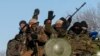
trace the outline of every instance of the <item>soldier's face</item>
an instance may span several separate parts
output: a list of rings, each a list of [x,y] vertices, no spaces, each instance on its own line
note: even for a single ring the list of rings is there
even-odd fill
[[[58,31],[62,28],[62,24],[59,23],[55,25],[56,30]]]
[[[87,30],[87,28],[86,27],[82,27],[82,30]]]
[[[79,29],[78,25],[77,27],[76,25],[75,29]]]
[[[25,26],[22,31],[25,32],[27,30],[27,26]]]
[[[49,20],[45,23],[47,23],[51,24],[51,20]]]
[[[54,26],[57,28],[61,28],[62,26],[62,24],[58,23]]]
[[[26,25],[23,23],[21,25],[20,23],[20,28],[22,28]]]
[[[36,27],[37,25],[37,23],[31,22],[29,23],[29,27]]]

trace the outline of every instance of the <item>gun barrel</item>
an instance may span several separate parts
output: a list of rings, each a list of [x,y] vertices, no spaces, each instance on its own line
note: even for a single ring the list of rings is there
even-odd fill
[[[85,2],[77,9],[76,10],[71,16],[73,17],[82,7],[87,3]]]
[[[85,1],[80,7],[79,9],[81,9],[86,3]]]
[[[86,3],[87,2],[84,2],[81,7],[83,7]]]

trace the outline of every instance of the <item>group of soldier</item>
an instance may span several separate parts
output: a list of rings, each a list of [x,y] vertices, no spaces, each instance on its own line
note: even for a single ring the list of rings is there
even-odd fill
[[[54,23],[56,24],[52,24],[52,20],[54,19],[55,15],[53,13],[55,12],[51,11],[48,11],[48,16],[46,20],[45,18],[44,25],[45,26],[40,26],[38,21],[39,9],[35,9],[32,19],[31,18],[28,24],[25,20],[20,21],[19,25],[20,29],[19,33],[14,37],[16,38],[14,38],[8,42],[6,54],[8,56],[46,56],[45,53],[44,47],[47,41],[52,38],[62,38],[66,40],[71,46],[72,52],[70,56],[82,56],[84,54],[84,56],[86,56],[85,54],[88,53],[92,55],[96,53],[95,48],[95,44],[93,44],[93,42],[91,38],[90,39],[88,31],[87,28],[88,30],[88,26],[86,22],[87,21],[75,22],[69,29],[69,27],[71,23],[72,19],[71,15],[66,21],[66,18],[62,17],[58,20]]]

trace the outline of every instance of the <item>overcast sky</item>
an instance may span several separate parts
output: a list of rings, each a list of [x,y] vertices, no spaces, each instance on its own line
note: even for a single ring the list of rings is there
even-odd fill
[[[24,20],[23,19],[27,21],[28,22],[31,18],[33,14],[35,8],[39,8],[40,10],[39,21],[42,26],[43,24],[43,22],[47,17],[48,10],[53,10],[56,15],[55,20],[54,18],[53,22],[63,16],[64,17],[68,16],[66,15],[68,14],[72,14],[75,10],[76,7],[78,7],[85,2],[88,3],[80,10],[83,11],[89,8],[96,8],[98,3],[100,3],[100,0],[0,0],[0,27],[1,25],[0,30],[0,51],[6,51],[7,43],[10,39],[14,38],[14,37],[19,31],[19,25],[18,25],[20,20]]]

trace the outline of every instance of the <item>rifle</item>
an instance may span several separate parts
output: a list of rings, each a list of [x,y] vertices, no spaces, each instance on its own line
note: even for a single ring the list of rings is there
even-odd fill
[[[78,8],[76,8],[76,10],[72,15],[68,15],[66,18],[69,23],[68,23],[63,26],[67,28],[66,29],[70,26],[71,21],[72,23],[72,18],[83,6],[87,3],[85,2]]]
[[[74,16],[82,7],[87,3],[85,2],[78,8],[76,8],[76,10],[72,15],[71,14],[69,18]]]

